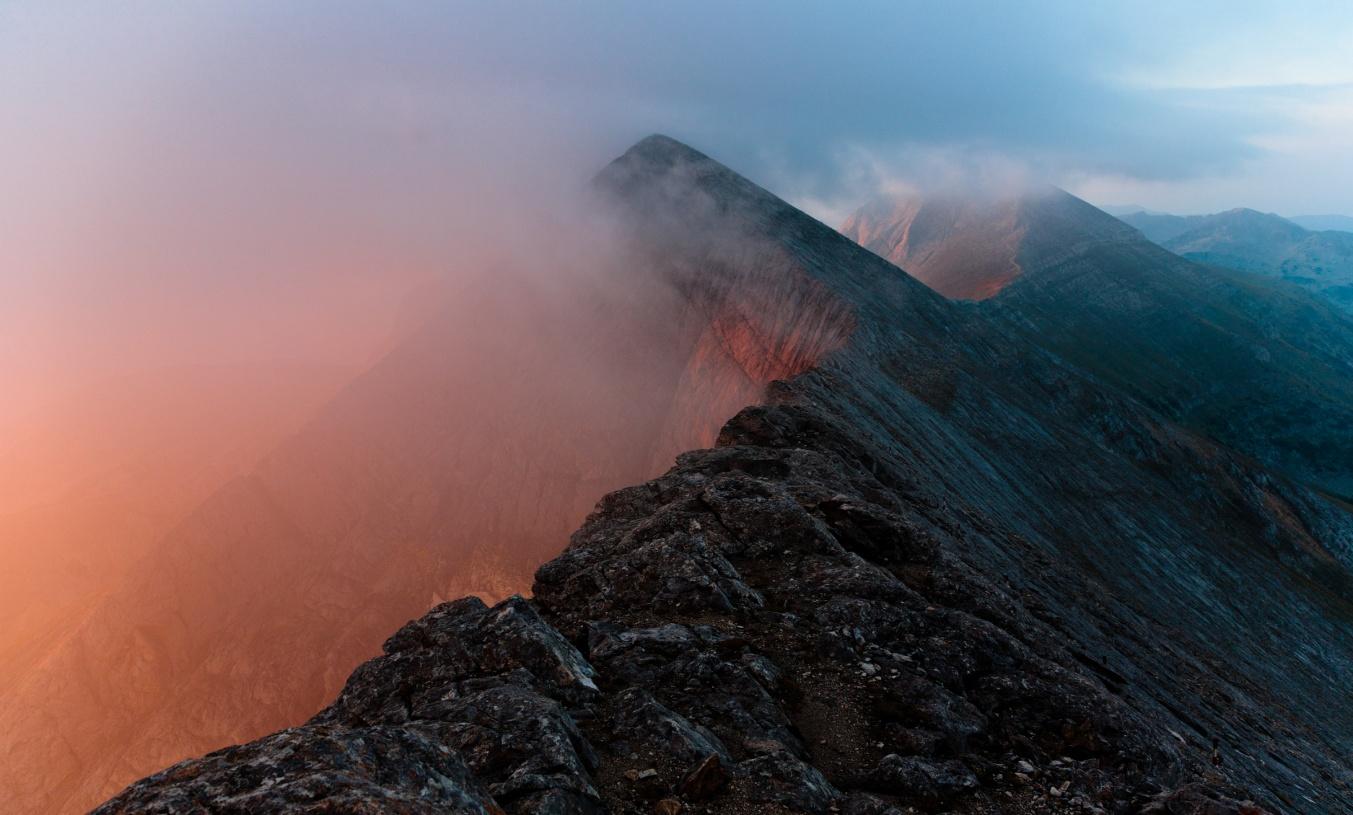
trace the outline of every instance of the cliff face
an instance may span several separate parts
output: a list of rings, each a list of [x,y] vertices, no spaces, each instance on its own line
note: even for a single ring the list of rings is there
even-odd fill
[[[1344,702],[1353,688],[1353,523],[1345,511],[1171,421],[1028,340],[1017,328],[948,302],[889,264],[694,151],[656,136],[638,144],[598,180],[628,214],[635,252],[689,287],[800,307],[770,321],[798,343],[744,339],[743,329],[708,331],[750,377],[798,374],[724,426],[713,449],[686,454],[663,477],[603,498],[561,555],[538,570],[533,601],[512,598],[492,608],[472,599],[445,604],[397,631],[379,656],[355,670],[334,702],[305,725],[180,764],[131,786],[99,812],[516,812],[900,812],[908,806],[959,811],[1353,812],[1352,713]],[[801,364],[758,366],[747,348]],[[764,321],[765,309],[746,308],[744,319]]]
[[[1017,258],[1018,242],[1024,231],[1016,207],[994,203],[975,213],[961,201],[923,200],[918,196],[874,202],[853,214],[841,227],[845,235],[897,265],[945,296],[965,300],[980,300],[994,295],[1021,273]],[[988,229],[992,221],[1002,226],[997,230]]]

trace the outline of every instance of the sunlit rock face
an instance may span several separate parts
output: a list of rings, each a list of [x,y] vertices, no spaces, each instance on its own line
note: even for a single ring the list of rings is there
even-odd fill
[[[1133,239],[1134,232],[1114,219],[1096,217],[1093,206],[1048,186],[1012,195],[921,193],[877,200],[856,211],[841,227],[846,236],[891,261],[948,298],[980,301],[994,296],[1020,276],[1045,264],[1049,255],[1071,252],[1090,243],[1113,243]]]
[[[666,470],[679,452],[713,443],[722,424],[742,407],[762,400],[767,383],[799,374],[846,341],[852,327],[847,310],[788,256],[769,246],[748,266],[740,244],[696,264],[666,262],[657,235],[587,255],[605,268],[572,269],[564,251],[541,267],[468,274],[430,319],[342,391],[257,466],[208,497],[132,569],[120,588],[96,605],[17,684],[0,720],[0,803],[21,811],[70,812],[86,809],[136,777],[180,758],[302,722],[336,693],[353,667],[374,653],[392,628],[443,600],[470,593],[494,600],[529,589],[533,569],[558,552],[602,494]],[[610,201],[615,174],[598,179],[598,197]]]
[[[1016,251],[1021,231],[1013,207],[994,207],[987,213],[968,213],[959,201],[923,201],[917,196],[873,203],[854,213],[841,228],[845,235],[901,267],[938,292],[955,299],[979,300],[992,296],[1020,274]],[[998,231],[985,231],[987,217],[1002,226]]]
[[[660,478],[611,493],[596,506],[563,553],[537,570],[533,596],[489,607],[472,598],[446,603],[398,630],[305,725],[170,768],[133,785],[100,812],[172,811],[192,804],[263,812],[380,810],[545,813],[660,811],[867,813],[925,810],[1029,813],[1061,809],[1175,813],[1350,812],[1353,667],[1353,519],[1336,504],[1189,429],[1027,338],[1024,329],[946,300],[901,271],[697,152],[658,136],[634,146],[600,180],[623,203],[639,253],[655,251],[668,271],[708,269],[716,279],[759,279],[771,267],[815,317],[785,337],[831,337],[829,352],[722,427],[714,449],[686,453]],[[1118,290],[1132,293],[1141,279],[1125,274]]]

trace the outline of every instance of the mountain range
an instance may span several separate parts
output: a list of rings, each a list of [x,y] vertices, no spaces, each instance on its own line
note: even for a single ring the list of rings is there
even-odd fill
[[[1311,231],[1338,231],[1353,232],[1353,217],[1339,214],[1277,216]],[[1125,218],[1132,216],[1167,216],[1171,218],[1207,217],[1209,216],[1172,216],[1168,213],[1151,209],[1138,205],[1099,205],[1100,209],[1116,217]]]
[[[208,631],[200,676],[227,676],[242,663],[219,657],[219,643],[250,637],[280,652],[269,671],[242,674],[247,704],[219,684],[210,696],[220,713],[164,703],[146,711],[164,728],[192,728],[278,700],[333,701],[303,724],[300,704],[277,711],[297,726],[171,767],[132,785],[98,813],[213,811],[564,813],[680,811],[900,813],[909,807],[964,812],[1352,813],[1353,515],[1331,494],[1349,484],[1353,323],[1300,289],[1180,259],[1090,205],[1051,189],[1009,201],[872,204],[845,229],[870,251],[695,150],[658,135],[640,142],[602,171],[596,185],[621,222],[630,273],[680,295],[657,311],[683,318],[633,355],[663,383],[660,419],[628,428],[623,415],[586,408],[565,445],[577,468],[639,450],[634,467],[594,465],[614,485],[661,457],[650,446],[715,444],[683,455],[663,476],[603,497],[559,555],[536,571],[532,599],[445,602],[401,628],[342,683],[344,659],[374,645],[379,627],[457,586],[455,575],[493,559],[518,530],[506,522],[478,525],[463,503],[418,500],[436,490],[393,488],[374,506],[346,502],[348,478],[423,483],[448,451],[429,442],[480,418],[446,413],[459,370],[428,383],[448,339],[432,329],[369,373],[277,458],[217,501],[174,569],[211,568],[210,603],[191,596],[134,624],[171,659]],[[557,458],[558,437],[480,433],[485,460],[517,478]],[[513,392],[515,428],[569,409],[568,403]],[[581,323],[610,338],[616,310],[583,310]],[[544,557],[565,540],[553,525],[527,551]],[[276,587],[314,609],[312,621],[292,617]],[[402,406],[395,422],[370,410],[368,399]],[[886,259],[896,254],[926,268],[918,280]],[[219,527],[241,517],[273,519],[240,525],[222,546]],[[287,699],[283,682],[300,675],[310,686]],[[510,516],[539,505],[534,487]],[[441,526],[409,521],[424,506]],[[216,617],[233,602],[249,615]]]
[[[1311,219],[1302,224],[1297,221],[1248,209],[1234,209],[1213,215],[1185,216],[1139,212],[1119,216],[1127,223],[1139,229],[1148,238],[1173,252],[1195,261],[1282,279],[1324,297],[1346,309],[1353,310],[1353,232],[1347,231],[1348,223],[1342,228],[1326,226],[1328,219]],[[1318,230],[1308,224],[1320,224]]]

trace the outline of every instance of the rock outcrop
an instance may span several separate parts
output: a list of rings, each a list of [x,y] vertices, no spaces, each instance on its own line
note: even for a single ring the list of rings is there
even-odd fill
[[[978,312],[958,306],[707,158],[666,138],[650,137],[605,170],[598,184],[630,213],[636,254],[715,292],[795,280],[791,302],[817,316],[788,336],[830,337],[829,352],[725,425],[714,448],[684,454],[664,476],[604,497],[560,555],[537,570],[532,600],[447,602],[397,631],[321,713],[302,726],[179,764],[135,784],[97,810],[100,814],[189,812],[782,813],[1020,812],[1353,813],[1353,709],[1353,521],[1345,510],[1164,417]]]

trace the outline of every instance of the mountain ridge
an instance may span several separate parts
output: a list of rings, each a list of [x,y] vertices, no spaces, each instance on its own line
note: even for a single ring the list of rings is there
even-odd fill
[[[492,600],[528,589],[535,566],[552,555],[603,494],[665,470],[679,451],[715,441],[720,426],[743,406],[759,400],[768,381],[800,371],[842,339],[830,302],[796,284],[750,289],[728,281],[696,286],[688,271],[632,254],[600,258],[616,268],[583,266],[599,255],[582,251],[580,264],[553,276],[506,269],[462,284],[448,301],[241,478],[216,491],[156,546],[18,688],[0,716],[0,801],[11,808],[50,812],[85,809],[153,767],[306,720],[340,689],[347,674],[376,652],[388,631],[447,597],[477,592]],[[551,263],[573,263],[567,247],[554,246]]]
[[[562,554],[537,570],[533,602],[512,598],[492,608],[468,599],[443,605],[394,634],[380,655],[355,671],[334,703],[305,725],[178,765],[132,786],[98,810],[110,814],[203,805],[230,810],[545,812],[660,811],[891,813],[909,805],[962,811],[1042,812],[1055,801],[1118,812],[1350,812],[1346,697],[1353,661],[1348,573],[1353,561],[1353,519],[1318,496],[1185,428],[1027,339],[1020,328],[947,301],[901,271],[696,151],[648,139],[603,173],[627,217],[637,257],[647,256],[684,286],[715,292],[761,288],[752,301],[811,306],[837,319],[846,307],[853,325],[845,341],[724,425],[713,449],[685,453],[663,477],[604,497]]]
[[[1353,492],[1353,438],[1344,428],[1353,423],[1353,322],[1328,302],[1266,277],[1192,263],[1147,240],[1141,232],[1063,191],[995,199],[941,198],[963,228],[937,232],[925,238],[932,262],[927,273],[943,292],[946,278],[967,279],[965,261],[1006,270],[1001,287],[975,305],[979,312],[1144,401],[1162,413],[1336,495]],[[1268,223],[1270,216],[1244,211],[1236,216]],[[894,255],[907,255],[911,248],[904,243],[891,248]],[[1283,230],[1300,228],[1274,218]]]

